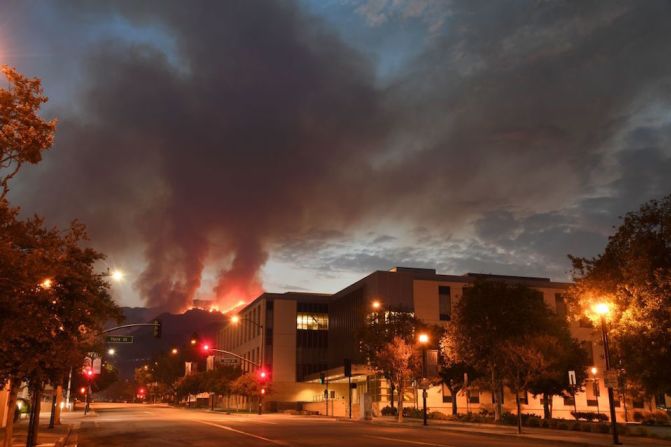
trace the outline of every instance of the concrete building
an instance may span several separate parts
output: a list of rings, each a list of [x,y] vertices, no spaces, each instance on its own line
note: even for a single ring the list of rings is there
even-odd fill
[[[355,418],[359,412],[360,396],[371,395],[375,412],[390,404],[389,383],[369,369],[360,353],[356,333],[362,329],[375,301],[384,309],[413,313],[420,320],[432,325],[447,325],[451,319],[454,307],[462,297],[463,289],[481,278],[525,285],[540,292],[549,308],[561,315],[566,315],[565,292],[570,285],[545,278],[474,274],[456,275],[437,274],[435,270],[397,267],[387,271],[376,271],[333,295],[291,293],[262,295],[243,309],[239,316],[248,324],[228,325],[221,330],[217,344],[257,363],[259,359],[272,370],[272,399],[278,408],[299,408],[325,413],[328,404],[329,414],[344,415],[349,411],[349,380],[356,385],[351,391],[352,411]],[[575,398],[578,411],[600,411],[606,414],[608,402],[602,374],[605,369],[603,351],[597,331],[587,321],[571,323],[571,331],[590,355],[597,372]],[[464,392],[452,397],[444,386],[435,386],[428,390],[428,407],[433,411],[451,412],[452,400],[456,398],[460,412],[493,410],[492,394],[470,386],[468,397]],[[621,398],[616,406],[619,418],[638,409],[652,409],[653,403],[627,395],[626,408]],[[555,396],[552,403],[554,417],[569,418],[574,406],[573,399]],[[524,398],[523,412],[543,415],[542,400],[529,395]],[[419,406],[418,392],[410,390],[405,397],[406,406]],[[506,394],[503,401],[504,409],[513,411],[515,400],[512,395]],[[352,378],[344,377],[344,359],[352,361]],[[329,393],[325,395],[325,385],[321,384],[322,374],[328,383]]]

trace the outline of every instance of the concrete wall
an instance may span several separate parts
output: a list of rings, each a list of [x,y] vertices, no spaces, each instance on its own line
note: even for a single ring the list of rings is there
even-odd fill
[[[273,384],[283,382],[295,382],[296,376],[296,301],[292,300],[284,300],[278,299],[274,301],[274,313],[273,324],[274,328],[273,339],[273,356],[272,375],[271,379]]]

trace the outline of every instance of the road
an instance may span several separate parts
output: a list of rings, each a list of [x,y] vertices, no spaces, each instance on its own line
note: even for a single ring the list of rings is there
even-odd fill
[[[552,443],[539,441],[500,437],[491,437],[467,433],[457,433],[438,430],[425,430],[421,428],[384,426],[350,422],[318,417],[293,416],[281,414],[249,415],[228,415],[198,410],[188,410],[159,406],[120,404],[98,404],[95,408],[96,415],[83,420],[80,427],[78,438],[80,447],[149,446],[193,446],[197,447],[220,446],[321,446],[372,446],[416,446],[453,447],[542,446],[546,447]]]

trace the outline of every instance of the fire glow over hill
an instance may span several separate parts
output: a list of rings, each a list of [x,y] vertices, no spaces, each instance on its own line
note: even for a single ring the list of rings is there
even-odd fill
[[[234,305],[227,307],[222,307],[219,305],[214,303],[213,300],[209,300],[195,299],[192,306],[186,310],[191,310],[196,309],[205,310],[211,313],[218,312],[223,314],[227,314],[233,312],[237,309],[242,307],[247,304],[248,301],[242,300],[238,300]]]

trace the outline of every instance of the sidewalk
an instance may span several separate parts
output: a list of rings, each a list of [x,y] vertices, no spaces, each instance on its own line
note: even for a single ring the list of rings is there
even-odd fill
[[[421,429],[438,430],[467,433],[476,433],[484,436],[531,439],[558,444],[580,445],[592,447],[597,446],[601,447],[612,446],[612,436],[608,434],[591,433],[568,430],[561,430],[538,428],[523,427],[521,435],[517,433],[517,427],[492,424],[458,422],[454,421],[428,420],[428,427],[423,427],[421,419],[406,418],[401,425],[405,427],[410,426]],[[620,436],[620,440],[624,446],[639,446],[643,447],[662,446],[671,446],[671,441],[643,437],[625,436]],[[375,425],[399,426],[394,417],[378,417],[371,421],[356,421]]]
[[[61,425],[57,425],[52,429],[48,428],[50,413],[44,412],[40,412],[40,423],[38,433],[37,446],[44,447],[54,447],[76,446],[76,433],[82,420],[95,415],[92,411],[85,417],[82,411],[77,411],[73,413],[63,412],[61,419]],[[28,424],[28,419],[24,418],[16,422],[14,426],[13,437],[13,447],[25,446]],[[0,445],[4,439],[5,429],[0,427]]]

